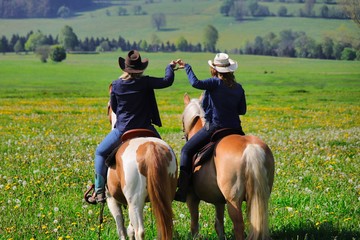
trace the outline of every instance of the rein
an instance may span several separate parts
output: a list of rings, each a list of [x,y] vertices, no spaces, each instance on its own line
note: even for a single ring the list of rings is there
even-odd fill
[[[100,240],[101,238],[101,229],[103,221],[103,214],[105,203],[99,203],[100,205],[99,220],[99,224],[98,235],[98,239]]]

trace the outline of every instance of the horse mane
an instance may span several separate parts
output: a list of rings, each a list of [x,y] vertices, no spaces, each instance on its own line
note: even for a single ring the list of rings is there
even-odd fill
[[[203,122],[205,121],[204,118],[205,113],[201,106],[200,100],[198,99],[191,99],[191,100],[187,106],[186,107],[182,115],[183,129],[185,133],[188,133],[195,123],[195,119],[198,117],[200,117]]]

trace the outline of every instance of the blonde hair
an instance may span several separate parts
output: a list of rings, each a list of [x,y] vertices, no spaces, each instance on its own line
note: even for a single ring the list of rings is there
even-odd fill
[[[123,72],[123,74],[119,77],[124,80],[137,79],[141,78],[143,74],[142,72],[140,73],[133,73]]]

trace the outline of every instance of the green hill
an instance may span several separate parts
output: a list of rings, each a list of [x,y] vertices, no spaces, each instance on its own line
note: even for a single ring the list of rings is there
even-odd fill
[[[221,50],[228,50],[243,47],[246,41],[253,41],[256,36],[263,36],[270,32],[278,33],[284,30],[303,31],[310,37],[320,42],[323,36],[340,37],[349,37],[359,39],[359,28],[350,20],[341,20],[314,18],[284,17],[277,17],[249,18],[240,22],[231,17],[224,17],[220,12],[220,7],[223,2],[218,0],[183,0],[179,1],[165,0],[149,4],[139,1],[108,1],[109,4],[93,9],[76,13],[73,17],[64,19],[60,18],[50,19],[0,19],[0,33],[8,38],[15,34],[24,36],[30,31],[42,30],[43,34],[56,36],[65,25],[70,25],[81,40],[87,37],[103,37],[117,40],[119,35],[130,42],[144,40],[151,43],[155,36],[163,42],[175,43],[180,37],[184,37],[188,42],[194,44],[203,43],[203,31],[207,25],[212,25],[219,31],[219,39],[216,47]],[[283,3],[278,2],[264,3],[259,3],[268,6],[271,12],[275,14],[280,6],[287,6],[289,14],[295,14],[305,4]],[[166,17],[166,26],[158,32],[151,22],[152,13],[164,13]],[[144,15],[134,15],[134,6],[140,6]],[[127,10],[127,16],[118,16],[119,7]],[[314,9],[317,11],[323,3],[315,5]]]

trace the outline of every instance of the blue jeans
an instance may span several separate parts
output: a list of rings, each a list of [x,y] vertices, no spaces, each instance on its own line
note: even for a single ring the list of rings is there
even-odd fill
[[[186,142],[181,151],[180,164],[180,170],[182,170],[189,174],[191,174],[192,169],[192,160],[194,155],[203,147],[210,142],[211,138],[211,137],[215,131],[219,129],[219,127],[215,125],[210,124],[210,126],[207,122],[203,128],[198,131],[195,135]]]
[[[121,142],[121,136],[122,136],[124,132],[114,128],[103,140],[98,146],[95,153],[95,173],[101,175],[105,180],[107,177],[107,171],[108,169],[106,165],[105,166],[105,161],[115,148],[119,146]],[[147,129],[151,130],[158,135],[159,139],[161,137],[160,136],[157,131],[153,125],[150,125]]]

